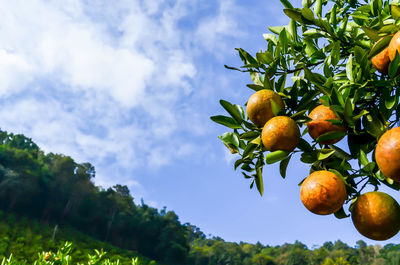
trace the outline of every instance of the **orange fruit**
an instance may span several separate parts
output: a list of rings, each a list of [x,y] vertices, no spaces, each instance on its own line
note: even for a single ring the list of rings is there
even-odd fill
[[[301,186],[300,193],[301,200],[304,205],[307,209],[313,213],[321,215],[327,215],[335,212],[339,210],[342,206],[345,200],[346,200],[347,194],[344,182],[335,174],[329,171],[323,170],[315,171],[308,176],[304,181]]]
[[[388,69],[390,62],[389,54],[388,51],[388,47],[385,48],[371,59],[371,62],[373,65],[380,73],[384,74],[388,74]],[[374,47],[376,45],[375,43]],[[378,43],[380,40],[377,42]]]
[[[326,133],[335,131],[340,132],[345,132],[346,130],[344,126],[333,125],[329,120],[339,120],[339,117],[328,107],[323,105],[319,105],[310,112],[309,117],[313,120],[307,123],[308,132],[313,139],[317,139],[320,136]],[[330,140],[321,142],[323,144],[333,144],[341,140],[343,137]]]
[[[266,122],[270,119],[275,116],[272,109],[271,101],[273,101],[282,109],[284,109],[284,104],[281,98],[278,94],[271,90],[265,89],[255,92],[249,99],[247,105],[247,114],[249,118],[255,125],[259,127],[263,127]]]
[[[267,150],[271,151],[282,150],[289,151],[293,151],[299,143],[300,139],[300,131],[295,121],[287,116],[276,116],[267,121],[264,126],[261,135],[263,144]]]
[[[393,61],[395,57],[397,50],[400,54],[400,31],[398,31],[392,38],[389,44],[388,49],[388,54],[390,61]]]
[[[366,193],[358,197],[352,208],[352,221],[358,231],[366,237],[375,240],[386,240],[397,234],[400,229],[400,207],[396,200],[386,193],[374,191]]]
[[[381,171],[385,176],[390,178],[396,181],[400,181],[400,127],[395,127],[385,132],[380,138],[377,144],[375,151],[375,158],[378,166]]]

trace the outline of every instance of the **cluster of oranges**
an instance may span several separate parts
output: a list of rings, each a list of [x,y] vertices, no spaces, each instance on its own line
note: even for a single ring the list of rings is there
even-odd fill
[[[283,150],[291,152],[298,146],[301,137],[299,128],[294,120],[286,116],[275,116],[274,107],[283,110],[285,106],[280,96],[272,90],[265,89],[255,92],[249,99],[247,105],[247,116],[257,127],[262,128],[261,139],[266,150],[271,151]],[[400,205],[389,195],[382,192],[375,191],[363,194],[357,197],[351,208],[352,220],[356,228],[362,235],[375,240],[386,240],[397,234],[400,229]],[[334,213],[341,209],[348,196],[346,190],[346,186],[343,180],[334,173],[324,170],[312,172],[302,183],[300,191],[301,200],[307,209],[316,214],[325,215]],[[396,181],[400,181],[400,126],[390,130],[383,134],[379,140],[375,152],[375,157],[378,167],[385,176]],[[346,132],[346,127],[340,124],[340,119],[329,106],[319,105],[308,114],[310,119],[307,123],[308,132],[313,139],[318,139],[321,135],[332,132]],[[333,144],[339,142],[343,137],[321,141],[320,144]],[[338,123],[331,123],[337,119]]]

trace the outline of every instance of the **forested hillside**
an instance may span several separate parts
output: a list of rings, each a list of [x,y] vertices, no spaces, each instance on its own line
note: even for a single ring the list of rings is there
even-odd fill
[[[37,257],[37,252],[51,250],[55,251],[66,241],[72,241],[74,245],[72,254],[75,262],[82,261],[91,250],[104,248],[113,260],[119,259],[124,264],[132,264],[129,260],[139,254],[149,258],[141,258],[142,264],[147,264],[152,259],[161,264],[188,265],[246,265],[255,264],[260,265],[283,264],[287,265],[308,264],[355,264],[400,264],[400,245],[369,246],[360,240],[354,248],[340,241],[327,242],[321,246],[310,249],[300,242],[278,246],[265,246],[259,243],[255,244],[226,242],[218,237],[208,237],[197,227],[187,223],[182,225],[174,211],[158,210],[143,203],[135,204],[127,186],[118,185],[105,189],[94,185],[95,169],[90,163],[77,163],[71,157],[61,154],[45,153],[30,139],[22,135],[14,135],[0,130],[0,211],[0,257],[12,254],[17,258],[29,260]]]
[[[186,228],[178,222],[178,217],[173,211],[158,210],[147,206],[146,204],[136,205],[126,186],[116,185],[111,188],[105,189],[95,186],[92,180],[95,176],[95,168],[89,163],[78,163],[68,156],[50,153],[46,154],[30,139],[22,135],[16,135],[1,131],[0,136],[0,209],[7,212],[12,212],[22,216],[39,219],[42,223],[63,225],[67,224],[91,236],[124,249],[135,250],[144,255],[167,264],[183,264],[189,250],[189,243],[186,237]]]

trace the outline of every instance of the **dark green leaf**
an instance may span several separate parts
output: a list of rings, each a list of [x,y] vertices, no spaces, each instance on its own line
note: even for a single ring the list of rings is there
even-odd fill
[[[393,78],[397,75],[400,61],[400,57],[398,52],[396,49],[396,54],[394,60],[390,62],[389,67],[389,68],[388,72],[390,77]]]
[[[284,7],[287,8],[291,8],[292,10],[293,7],[291,3],[287,0],[280,0]]]
[[[309,143],[307,141],[302,138],[301,138],[297,147],[301,150],[305,152],[308,152],[313,150],[313,149]]]
[[[242,155],[243,158],[247,157],[250,154],[260,145],[257,145],[252,143],[248,143]]]
[[[336,212],[334,214],[335,217],[339,219],[343,219],[349,217],[350,215],[351,214],[346,214],[343,207],[340,208],[342,209],[340,209]]]
[[[247,84],[247,87],[251,88],[252,90],[257,91],[264,89],[265,89],[263,86],[259,85],[251,84]]]
[[[346,132],[338,131],[330,131],[332,132],[328,132],[324,134],[323,134],[316,139],[317,142],[324,142],[338,138],[341,138],[345,136],[346,134]]]
[[[255,180],[257,188],[261,196],[263,195],[264,189],[263,182],[262,171],[262,167],[258,167],[260,168],[257,168],[256,172],[256,176]]]
[[[376,138],[379,138],[380,135],[383,134],[384,130],[383,124],[382,123],[377,117],[374,113],[369,113],[371,114],[364,115],[362,119],[362,123],[364,127],[368,133]]]
[[[370,59],[379,53],[388,46],[392,38],[393,37],[389,35],[384,37],[374,45],[370,52],[369,51],[368,58]]]
[[[211,120],[215,122],[223,125],[230,128],[235,129],[239,129],[242,127],[232,118],[220,115],[216,115],[218,116],[214,116],[210,117]]]
[[[301,156],[300,160],[305,163],[311,164],[315,162],[316,160],[317,162],[317,153],[314,151],[310,152],[305,152],[301,154]]]
[[[281,150],[279,150],[267,154],[265,158],[267,164],[272,164],[277,162],[286,158],[290,152]]]
[[[291,155],[281,161],[280,164],[280,173],[283,179],[284,178],[286,177],[286,172],[288,164],[291,158]]]
[[[333,66],[336,66],[338,63],[340,59],[340,42],[335,42],[333,45],[331,53],[331,62]]]
[[[234,166],[235,170],[245,161],[243,159],[239,159],[235,161]]]
[[[260,132],[256,131],[249,131],[245,133],[243,133],[240,137],[240,139],[249,141],[254,139],[260,136]]]
[[[346,99],[344,111],[344,118],[347,123],[351,126],[354,124],[353,117],[353,106],[352,99],[349,97],[346,98]]]

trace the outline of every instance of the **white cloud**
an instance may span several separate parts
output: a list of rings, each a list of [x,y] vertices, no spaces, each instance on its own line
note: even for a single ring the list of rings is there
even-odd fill
[[[142,187],[128,178],[129,169],[146,166],[151,168],[164,166],[176,160],[199,159],[211,149],[208,144],[194,142],[196,137],[204,136],[209,129],[202,119],[207,117],[199,112],[206,96],[200,87],[208,82],[209,73],[199,72],[194,57],[201,55],[200,51],[206,47],[210,53],[213,46],[225,37],[236,35],[233,1],[221,1],[218,12],[212,16],[198,17],[191,29],[179,29],[180,20],[195,15],[191,13],[197,1],[189,3],[182,0],[171,1],[120,1],[110,4],[107,0],[89,4],[79,0],[57,1],[4,1],[0,1],[0,102],[1,128],[17,133],[23,133],[38,143],[45,151],[63,153],[71,156],[79,162],[90,161],[97,169],[97,183],[104,185],[123,181],[139,191]],[[114,174],[121,174],[117,179],[109,178]]]

